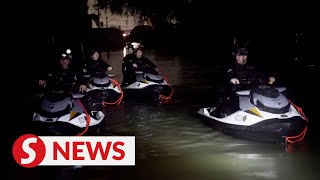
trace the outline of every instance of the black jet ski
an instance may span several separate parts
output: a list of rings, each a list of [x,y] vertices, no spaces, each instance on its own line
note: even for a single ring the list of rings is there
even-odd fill
[[[237,91],[234,97],[223,101],[216,107],[207,107],[199,109],[197,113],[199,114],[201,118],[206,120],[215,127],[225,133],[235,137],[249,140],[265,142],[273,142],[282,143],[286,142],[293,143],[303,140],[307,131],[308,122],[306,117],[301,109],[286,98],[286,96],[282,93],[287,89],[284,87],[275,88],[269,85],[265,85],[261,84],[253,87],[247,90]]]
[[[37,133],[43,135],[74,135],[93,134],[97,134],[100,127],[101,123],[105,116],[102,111],[91,111],[87,103],[83,100],[84,94],[75,93],[71,93],[63,90],[51,90],[44,93],[38,93],[39,103],[36,107],[33,116],[33,120]]]
[[[140,71],[135,71],[135,73],[136,81],[132,83],[126,85],[122,85],[122,89],[126,97],[135,97],[151,99],[156,100],[166,100],[171,99],[171,98],[173,94],[173,90],[171,86],[168,81],[163,74],[160,74],[156,72]]]
[[[121,87],[121,86],[116,80],[112,79],[109,75],[96,73],[89,78],[89,84],[87,90],[87,100],[89,104],[92,109],[101,109],[101,104],[102,106],[111,105],[119,105],[121,102],[123,97],[123,93]]]

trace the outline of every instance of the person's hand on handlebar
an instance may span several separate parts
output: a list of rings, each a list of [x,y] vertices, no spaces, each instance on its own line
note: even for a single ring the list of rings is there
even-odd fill
[[[46,81],[44,80],[39,80],[39,84],[40,86],[44,86],[45,88],[46,84]]]
[[[133,65],[133,67],[137,68],[138,67],[136,63],[131,64]]]
[[[236,78],[232,78],[230,81],[230,83],[234,84],[237,85],[235,84],[240,84],[240,81]]]
[[[269,81],[268,82],[269,84],[273,84],[275,80],[275,78],[273,77],[269,77]]]
[[[87,86],[85,85],[80,85],[79,90],[82,94],[87,88]]]

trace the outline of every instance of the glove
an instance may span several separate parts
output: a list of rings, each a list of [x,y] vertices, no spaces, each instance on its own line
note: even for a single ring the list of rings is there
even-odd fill
[[[269,82],[267,83],[272,84],[273,84],[275,80],[275,78],[273,77],[269,77]]]
[[[45,88],[46,84],[46,81],[44,80],[39,80],[39,84],[40,86],[44,86]]]
[[[79,90],[82,94],[84,91],[86,91],[87,87],[86,85],[80,85]]]
[[[233,78],[229,81],[233,84],[240,84],[239,80],[237,78]]]
[[[138,67],[136,63],[133,63],[133,67],[137,68]]]

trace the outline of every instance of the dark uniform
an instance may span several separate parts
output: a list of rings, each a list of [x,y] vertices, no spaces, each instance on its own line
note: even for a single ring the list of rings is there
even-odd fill
[[[132,83],[136,81],[135,71],[142,71],[155,74],[159,73],[155,71],[156,65],[149,60],[148,58],[144,57],[138,58],[134,55],[135,56],[129,56],[123,63],[123,80],[122,85],[124,85],[124,86]],[[136,65],[137,63],[137,68],[133,67],[134,62]]]
[[[137,65],[137,70],[140,71],[140,70],[143,71],[149,71],[151,70],[152,72],[155,67],[156,69],[156,65],[149,60],[149,59],[145,57],[137,58],[138,57],[134,58],[133,63],[136,63]]]
[[[52,89],[60,89],[68,91],[74,91],[78,89],[80,85],[84,85],[86,84],[81,73],[69,67],[70,68],[65,69],[57,68],[50,72],[50,73],[43,79],[47,81],[47,88]]]
[[[221,108],[220,106],[222,102],[228,102],[226,103],[222,103],[227,107],[230,107],[231,109],[235,109],[237,108],[237,104],[235,100],[238,100],[235,93],[237,91],[249,89],[257,85],[266,83],[268,79],[268,77],[264,75],[260,69],[256,66],[255,65],[246,63],[247,64],[241,64],[235,63],[227,72],[226,78],[227,78],[228,83],[220,88],[218,94],[219,94],[217,103],[216,103],[215,107]],[[247,55],[248,53],[247,49],[245,48],[238,48],[234,54],[234,55],[238,54],[239,55]],[[240,84],[233,84],[229,82],[232,78],[236,78],[239,80]],[[231,101],[229,101],[229,99],[234,99]],[[232,102],[232,104],[231,104],[227,103]]]
[[[233,78],[237,78],[240,82],[240,84],[234,86],[239,90],[246,89],[248,89],[253,86],[256,85],[266,82],[268,78],[257,68],[257,66],[250,64],[239,65],[241,64],[235,64],[232,68],[228,70],[228,74],[229,80]]]
[[[90,60],[86,63],[84,64],[83,69],[83,73],[91,76],[94,75],[100,75],[102,76],[106,74],[108,67],[112,67],[109,64],[104,61],[100,59],[96,60]]]

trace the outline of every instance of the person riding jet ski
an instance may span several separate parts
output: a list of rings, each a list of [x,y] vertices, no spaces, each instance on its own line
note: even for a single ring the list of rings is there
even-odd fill
[[[89,104],[92,109],[102,109],[101,105],[106,106],[104,105],[111,104],[120,104],[122,97],[122,92],[120,88],[120,84],[115,80],[110,78],[107,72],[111,71],[112,67],[107,63],[101,59],[100,52],[94,49],[90,58],[87,63],[83,67],[83,72],[88,84],[87,95],[87,100]]]
[[[72,91],[76,90],[73,88],[79,87],[79,92],[84,92],[87,88],[87,87],[82,74],[71,67],[71,58],[70,54],[63,53],[59,58],[58,63],[58,67],[56,67],[43,77],[39,80],[39,85],[42,86],[46,87],[48,89],[58,89],[56,88],[62,89],[66,91]]]
[[[236,93],[233,93],[240,90],[249,89],[254,86],[256,86],[260,84],[268,82],[269,84],[273,84],[275,82],[275,78],[272,76],[267,77],[261,70],[259,67],[251,63],[248,63],[248,49],[246,48],[236,48],[235,52],[234,53],[236,62],[235,63],[232,67],[228,69],[227,73],[228,81],[229,83],[219,91],[225,93],[223,96],[229,98]]]
[[[68,54],[63,53],[59,58],[58,63],[58,67],[52,71],[45,77],[38,81],[40,85],[45,87],[45,93],[38,93],[40,98],[35,99],[36,101],[34,109],[33,122],[36,127],[37,134],[38,133],[46,135],[73,135],[94,134],[98,133],[102,121],[105,115],[102,111],[92,111],[86,100],[85,92],[87,88],[86,83],[81,72],[77,71],[69,65],[71,65],[70,61],[71,59]]]
[[[262,77],[264,76],[262,72],[258,69],[258,67],[252,64],[248,64],[247,62],[248,54],[248,49],[246,48],[237,48],[235,55],[236,60],[236,64],[231,68],[228,71],[228,73],[230,77],[230,83],[237,85],[240,84],[240,80],[247,80],[249,84],[249,80],[254,78],[257,77]],[[268,77],[270,85],[271,84],[275,81],[275,78],[273,77]]]
[[[131,45],[126,48],[128,52],[123,59],[122,64],[122,70],[123,78],[122,83],[123,81],[122,85],[124,85],[131,80],[127,79],[131,76],[130,75],[129,73],[133,73],[128,70],[128,69],[132,68],[132,64],[133,60],[135,57],[136,56],[134,50],[133,45],[132,47]]]
[[[86,63],[84,64],[83,69],[83,73],[88,75],[90,76],[99,74],[104,75],[108,72],[112,70],[112,66],[110,65],[106,62],[101,59],[101,53],[97,50],[93,50],[90,57]]]
[[[255,86],[267,83],[272,84],[275,82],[275,78],[272,76],[267,77],[261,70],[258,66],[248,62],[248,56],[249,52],[247,48],[241,48],[237,47],[233,53],[235,57],[235,64],[229,68],[227,72],[228,84],[220,88],[219,93],[220,94],[217,102],[215,106],[211,110],[215,110],[220,107],[221,103],[224,101],[228,101],[236,96],[236,91],[245,90],[249,89]]]
[[[162,100],[170,100],[173,94],[173,90],[167,79],[163,73],[159,73],[158,69],[154,63],[144,56],[142,49],[137,49],[135,57],[126,61],[126,69],[124,69],[124,77],[123,81],[121,85],[123,90],[126,97],[131,97],[141,99]]]
[[[123,72],[123,76],[124,76],[122,84],[124,86],[126,86],[136,81],[136,76],[135,72],[137,71],[141,71],[150,73],[155,74],[159,74],[158,71],[158,70],[155,64],[143,55],[143,50],[140,48],[139,47],[136,51],[136,55],[131,58],[126,60],[126,64],[125,68]]]
[[[248,49],[244,48],[237,48],[235,55],[236,63],[228,72],[229,81],[228,86],[221,88],[218,100],[213,107],[200,108],[197,113],[206,120],[223,132],[230,135],[237,137],[256,141],[273,142],[280,142],[287,141],[292,143],[301,141],[305,137],[308,121],[301,108],[292,103],[282,92],[287,88],[283,87],[274,87],[269,84],[274,84],[275,78],[266,76],[255,66],[251,64],[247,64]]]

